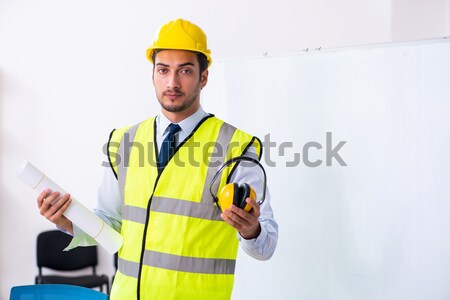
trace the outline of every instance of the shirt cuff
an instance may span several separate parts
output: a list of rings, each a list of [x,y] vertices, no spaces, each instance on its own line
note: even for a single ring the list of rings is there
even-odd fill
[[[262,254],[262,250],[265,242],[267,238],[267,231],[263,223],[260,222],[261,231],[257,238],[250,239],[246,239],[239,234],[241,233],[238,233],[239,239],[242,244],[243,247],[257,253]]]

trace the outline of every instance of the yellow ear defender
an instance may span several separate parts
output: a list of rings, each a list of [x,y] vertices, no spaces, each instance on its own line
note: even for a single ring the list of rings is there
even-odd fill
[[[267,180],[265,171],[263,167],[258,160],[248,157],[243,156],[239,156],[231,159],[222,164],[215,175],[211,181],[209,189],[214,201],[218,206],[222,210],[229,209],[232,204],[246,211],[250,211],[253,208],[248,204],[246,202],[246,198],[250,197],[255,200],[257,199],[256,193],[250,185],[246,183],[241,184],[235,183],[229,183],[224,186],[216,197],[212,191],[212,187],[214,183],[225,168],[229,165],[236,162],[243,161],[248,161],[253,163],[260,167],[262,171],[264,176],[264,180],[263,184],[264,188],[262,198],[257,202],[259,206],[264,202],[266,191],[266,180]]]

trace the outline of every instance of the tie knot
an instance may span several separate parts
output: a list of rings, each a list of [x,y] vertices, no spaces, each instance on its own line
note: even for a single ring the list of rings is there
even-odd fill
[[[170,136],[175,134],[182,129],[181,128],[178,124],[171,123],[168,127],[169,133]]]
[[[181,127],[177,124],[171,123],[168,127],[168,132],[161,145],[160,152],[158,158],[158,169],[160,173],[162,170],[166,165],[172,156],[175,150],[175,143],[176,137],[175,139],[175,134],[181,130]]]

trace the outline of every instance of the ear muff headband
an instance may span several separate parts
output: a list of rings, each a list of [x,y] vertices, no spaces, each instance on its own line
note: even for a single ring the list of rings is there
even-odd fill
[[[267,185],[267,178],[265,170],[261,164],[258,160],[250,157],[242,156],[238,156],[240,157],[236,157],[232,158],[224,163],[222,165],[216,173],[211,181],[209,188],[210,193],[215,202],[218,203],[218,197],[212,193],[212,187],[215,182],[224,169],[229,165],[236,162],[243,161],[248,161],[253,163],[259,166],[263,173],[264,176],[263,187],[264,185],[263,194],[261,198],[256,204],[260,205],[264,202],[266,193]]]

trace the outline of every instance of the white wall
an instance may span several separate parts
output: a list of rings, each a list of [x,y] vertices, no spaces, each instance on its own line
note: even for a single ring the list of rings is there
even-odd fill
[[[449,36],[450,34],[450,1],[447,1],[446,4],[446,19],[445,17],[446,21],[446,36]]]
[[[147,1],[86,1],[66,2],[53,0],[31,1],[2,0],[0,4],[0,273],[0,299],[8,299],[10,286],[33,283],[36,272],[35,261],[35,239],[37,232],[53,227],[40,217],[36,209],[34,193],[16,178],[17,168],[24,159],[32,161],[88,206],[94,206],[96,189],[101,176],[102,148],[110,129],[133,123],[157,112],[150,77],[151,66],[145,59],[144,54],[155,29],[163,22],[179,16],[195,21],[205,29],[216,61],[223,61],[233,58],[277,55],[322,47],[327,48],[365,44],[449,35],[449,1],[435,1],[430,4],[414,5],[410,2],[348,0],[337,3],[333,1],[263,1],[255,2],[234,0],[219,4],[208,1],[169,1],[152,4]],[[226,105],[216,96],[224,93],[211,77],[209,87],[205,92],[217,97],[204,97],[204,107],[226,119],[227,115]],[[102,252],[100,271],[112,274],[111,258]],[[420,23],[399,13],[403,8],[423,17]]]
[[[399,41],[421,39],[436,37],[448,36],[450,32],[447,24],[449,20],[448,8],[450,1],[446,0],[438,0],[432,1],[433,5],[430,5],[430,1],[424,0],[392,0],[392,40]],[[447,17],[444,17],[447,11]]]

